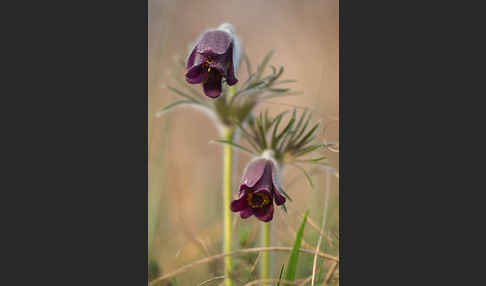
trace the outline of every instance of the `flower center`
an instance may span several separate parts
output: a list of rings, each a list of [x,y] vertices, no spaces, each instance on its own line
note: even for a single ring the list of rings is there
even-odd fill
[[[266,194],[262,193],[249,193],[248,196],[247,201],[248,199],[248,204],[253,208],[261,208],[269,204],[270,203],[270,199]]]
[[[214,62],[212,61],[210,56],[208,56],[208,57],[204,63],[203,66],[204,64],[204,68],[207,68],[207,71],[209,72],[211,71],[211,67],[210,65]]]

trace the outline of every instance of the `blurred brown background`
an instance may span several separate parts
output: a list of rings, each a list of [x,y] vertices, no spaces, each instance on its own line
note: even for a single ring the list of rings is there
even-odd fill
[[[216,27],[225,22],[232,23],[253,66],[257,66],[269,50],[276,50],[270,64],[286,67],[282,79],[297,79],[297,83],[286,85],[304,93],[300,96],[278,98],[259,106],[259,109],[268,108],[271,114],[290,108],[284,104],[313,107],[315,112],[314,119],[323,121],[328,127],[326,133],[321,132],[322,137],[333,142],[338,141],[338,121],[330,122],[338,119],[339,100],[338,87],[338,60],[339,51],[338,0],[291,0],[201,1],[149,0],[149,80],[148,84],[149,160],[149,247],[150,255],[159,262],[164,273],[205,256],[221,253],[220,241],[222,205],[221,182],[221,146],[207,142],[220,137],[213,123],[203,114],[188,108],[179,108],[159,118],[153,116],[159,109],[175,99],[162,84],[174,84],[167,74],[175,71],[174,56],[186,57],[189,45],[206,29]],[[315,190],[310,190],[302,174],[294,169],[285,169],[283,175],[283,188],[297,177],[302,178],[286,190],[295,200],[289,204],[289,214],[284,214],[279,208],[274,216],[272,246],[291,246],[300,220],[296,214],[310,208],[310,217],[320,226],[326,184],[330,184],[331,197],[328,219],[329,233],[338,233],[338,178],[333,175],[328,183],[323,170],[314,175]],[[219,266],[203,265],[176,277],[180,285],[194,285],[214,276]],[[238,231],[248,230],[250,234],[258,228],[254,217],[247,220],[236,219]],[[240,175],[248,159],[247,155],[239,153],[234,190],[235,194]],[[272,270],[277,273],[287,258],[287,253],[274,254]],[[317,238],[316,233],[312,228],[306,227],[306,242],[315,247]],[[333,167],[338,168],[338,154],[326,153],[330,157]],[[246,80],[246,72],[240,72],[240,82]],[[307,270],[303,269],[298,273],[305,274]]]

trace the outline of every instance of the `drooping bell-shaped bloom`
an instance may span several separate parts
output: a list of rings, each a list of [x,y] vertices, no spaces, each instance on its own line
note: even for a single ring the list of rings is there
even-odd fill
[[[258,219],[264,222],[272,221],[274,209],[274,202],[278,205],[284,204],[286,200],[279,191],[280,186],[277,166],[273,160],[265,158],[259,158],[250,162],[245,171],[240,186],[239,196],[238,199],[232,201],[230,207],[233,212],[240,212],[240,217],[245,219],[253,215]]]
[[[216,29],[205,32],[197,42],[195,46],[190,53],[186,63],[186,71],[185,75],[187,83],[198,84],[202,83],[204,92],[208,97],[215,98],[221,94],[222,90],[222,79],[225,78],[228,85],[232,86],[238,82],[235,76],[239,59],[239,42],[233,30],[231,24],[225,23]]]

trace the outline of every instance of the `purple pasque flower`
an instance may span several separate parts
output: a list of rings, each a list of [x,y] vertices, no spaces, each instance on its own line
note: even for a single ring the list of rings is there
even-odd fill
[[[240,212],[240,217],[244,219],[254,215],[260,220],[264,222],[270,221],[273,217],[274,208],[273,201],[278,205],[284,204],[286,200],[279,191],[280,187],[277,167],[275,162],[271,159],[263,158],[257,158],[249,163],[244,173],[240,187],[239,195],[238,199],[232,201],[230,207],[233,212]]]
[[[205,32],[198,41],[192,50],[187,60],[185,77],[187,82],[191,84],[203,84],[203,89],[206,96],[213,98],[220,96],[222,89],[222,79],[225,78],[228,85],[232,86],[238,82],[235,76],[235,72],[239,59],[239,42],[233,31],[231,24],[226,23],[221,25],[218,29]]]

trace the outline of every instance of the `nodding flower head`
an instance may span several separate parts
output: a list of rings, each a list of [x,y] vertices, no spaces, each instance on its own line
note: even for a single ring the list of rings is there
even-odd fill
[[[280,186],[279,182],[278,171],[276,164],[272,159],[264,158],[257,158],[249,163],[244,173],[240,187],[239,195],[238,199],[232,201],[230,207],[233,212],[240,212],[240,217],[245,219],[253,215],[258,219],[264,222],[272,221],[274,209],[273,201],[278,205],[284,204],[286,200],[279,190]]]
[[[222,89],[222,79],[225,78],[228,85],[232,86],[238,82],[235,76],[235,72],[239,59],[239,42],[233,31],[231,24],[226,23],[221,25],[218,29],[205,32],[198,41],[190,53],[186,63],[186,70],[185,76],[187,82],[193,84],[203,84],[203,89],[206,96],[213,98],[220,96]]]

